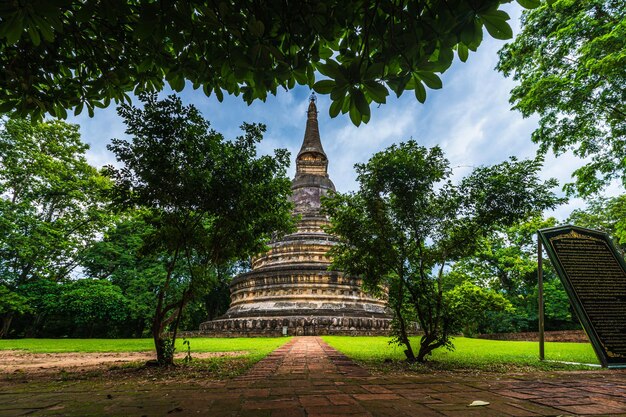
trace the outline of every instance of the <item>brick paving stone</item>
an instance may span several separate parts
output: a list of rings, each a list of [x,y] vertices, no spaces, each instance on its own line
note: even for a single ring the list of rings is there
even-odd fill
[[[356,400],[351,396],[347,394],[340,394],[334,393],[330,395],[327,395],[327,398],[331,404],[336,405],[352,405],[357,404]]]
[[[330,413],[323,412],[312,411],[308,412],[307,417],[335,417],[343,415],[344,414],[332,412]],[[370,417],[374,416],[370,413],[365,411],[366,412],[361,412],[350,414],[350,417]]]
[[[252,400],[246,400],[242,405],[242,410],[255,410],[274,409],[278,409],[293,408],[295,402],[297,401],[296,398],[267,398],[269,399],[260,400],[256,399]]]
[[[330,400],[326,396],[322,395],[302,395],[297,398],[303,407],[322,406],[331,405]]]
[[[616,415],[625,413],[623,409],[616,408],[608,406],[601,404],[590,404],[588,405],[579,405],[563,406],[557,407],[560,409],[572,414],[579,415]]]
[[[316,414],[327,415],[346,415],[363,414],[368,412],[364,406],[358,405],[332,405],[324,406],[306,407],[305,409],[308,415]]]
[[[359,401],[378,401],[383,402],[393,400],[397,400],[402,398],[396,394],[354,394],[352,397]]]
[[[528,401],[521,401],[517,402],[507,402],[511,406],[523,410],[524,413],[529,413],[526,415],[552,416],[555,415],[562,415],[561,411],[554,408],[538,404]]]
[[[270,416],[273,417],[306,417],[307,415],[304,409],[295,407],[291,407],[293,408],[288,408],[272,410]]]
[[[270,389],[268,388],[254,388],[250,389],[247,389],[243,391],[243,395],[245,398],[258,397],[268,397],[270,394]]]
[[[367,391],[374,394],[389,394],[393,392],[387,388],[380,385],[362,385],[362,389],[363,388]]]
[[[505,396],[519,399],[526,400],[538,398],[540,398],[540,396],[535,393],[532,394],[518,391],[507,391],[504,390],[500,391],[494,391],[497,393],[503,396]]]
[[[550,398],[540,398],[532,400],[537,403],[554,407],[562,406],[581,405],[587,405],[592,403],[590,399],[587,397],[569,398],[571,397],[554,397]]]

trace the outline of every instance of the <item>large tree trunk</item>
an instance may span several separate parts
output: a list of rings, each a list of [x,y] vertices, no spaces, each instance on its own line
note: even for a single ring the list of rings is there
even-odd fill
[[[174,350],[174,346],[171,339],[165,332],[167,325],[171,322],[172,318],[167,318],[167,313],[171,310],[172,305],[164,305],[167,291],[172,278],[172,274],[178,258],[180,248],[176,248],[171,261],[169,265],[165,282],[163,286],[159,291],[157,304],[154,318],[152,326],[152,333],[157,355],[157,361],[158,365],[163,366],[173,365]]]
[[[404,296],[404,286],[401,280],[398,286],[397,300],[393,304],[393,310],[395,314],[395,321],[397,336],[401,344],[403,344],[406,348],[404,352],[408,362],[415,362],[415,357],[408,335],[406,321],[403,315],[402,309]]]
[[[406,348],[404,352],[408,362],[414,362],[416,359],[409,339],[405,320],[401,313],[400,309],[396,309],[396,318],[398,325],[398,336],[400,341]]]
[[[165,332],[166,325],[165,322],[164,311],[158,310],[155,315],[155,316],[152,328],[152,333],[157,356],[157,361],[159,366],[169,366],[173,365],[174,351],[174,347],[172,339]]]
[[[0,329],[0,339],[4,338],[8,335],[11,323],[14,316],[14,312],[9,312],[11,313],[7,313],[2,316],[2,321]]]

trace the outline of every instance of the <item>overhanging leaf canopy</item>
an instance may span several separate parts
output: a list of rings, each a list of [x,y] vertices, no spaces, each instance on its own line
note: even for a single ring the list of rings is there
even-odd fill
[[[242,96],[247,103],[275,94],[278,88],[291,89],[297,84],[310,86],[319,93],[332,95],[331,116],[348,112],[355,125],[370,119],[369,103],[385,103],[390,89],[399,96],[406,90],[414,90],[418,101],[426,100],[425,85],[431,89],[442,87],[437,73],[443,73],[451,64],[456,49],[462,61],[481,44],[484,26],[490,35],[499,39],[510,38],[509,16],[498,8],[508,0],[406,0],[384,1],[352,0],[299,1],[277,0],[212,1],[188,0],[157,1],[147,0],[33,0],[6,2],[0,7],[0,112],[40,118],[45,114],[65,118],[69,109],[78,114],[86,108],[91,116],[95,108],[130,100],[128,93],[161,91],[167,85],[179,92],[188,84],[222,100],[224,92]],[[524,7],[534,7],[538,1],[519,1]],[[318,81],[316,70],[329,79]]]

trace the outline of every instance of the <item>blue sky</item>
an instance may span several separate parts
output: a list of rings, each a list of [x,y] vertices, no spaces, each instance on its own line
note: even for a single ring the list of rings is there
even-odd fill
[[[534,157],[537,148],[530,140],[530,135],[537,125],[537,118],[523,119],[520,113],[510,109],[509,92],[515,83],[494,70],[497,60],[497,52],[505,42],[492,39],[487,35],[476,53],[471,53],[467,62],[463,63],[456,59],[452,66],[443,76],[443,90],[427,90],[428,96],[425,104],[420,104],[410,90],[397,99],[392,92],[385,105],[373,106],[370,123],[357,127],[353,126],[347,114],[332,119],[328,116],[329,96],[318,96],[319,123],[322,142],[329,159],[329,173],[339,192],[356,190],[354,164],[367,161],[372,154],[398,142],[412,138],[424,146],[441,146],[454,169],[454,176],[459,178],[470,172],[472,167],[497,163],[513,156],[520,158]],[[270,153],[276,148],[286,148],[292,153],[292,164],[288,175],[293,176],[293,161],[303,139],[310,89],[302,87],[270,97],[264,102],[256,102],[249,106],[239,97],[226,96],[222,103],[188,87],[181,94],[183,101],[197,106],[215,129],[229,138],[239,136],[242,122],[260,122],[267,125],[267,131],[259,149],[261,153]],[[114,156],[105,149],[111,138],[123,138],[125,128],[114,107],[97,110],[93,119],[84,114],[69,121],[80,124],[83,140],[91,145],[87,158],[95,167],[116,162]],[[562,185],[571,180],[571,173],[583,162],[567,154],[556,159],[551,156],[547,157],[541,176],[545,178],[556,177]],[[548,214],[564,220],[574,208],[585,206],[580,199],[572,199],[569,203]],[[512,17],[511,23],[516,34],[518,29],[520,9],[514,2],[505,8]],[[618,186],[609,189],[607,194],[618,194]]]

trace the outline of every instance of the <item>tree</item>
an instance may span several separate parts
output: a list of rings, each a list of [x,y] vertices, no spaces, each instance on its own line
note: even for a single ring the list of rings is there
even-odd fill
[[[149,213],[130,209],[124,212],[115,223],[105,231],[101,239],[93,243],[87,250],[81,260],[81,265],[84,269],[86,276],[110,281],[114,285],[118,286],[128,301],[129,316],[127,326],[127,335],[142,336],[147,327],[153,321],[156,304],[156,299],[155,295],[163,282],[166,271],[162,260],[168,253],[143,250],[144,242],[154,232],[154,228],[147,224],[142,217]],[[172,291],[179,296],[181,292],[181,288],[176,288]]]
[[[577,209],[572,212],[568,219],[568,223],[583,227],[590,228],[603,231],[609,234],[618,249],[622,254],[626,254],[626,195],[619,196],[610,198],[598,197],[587,202],[587,206],[583,209]]]
[[[127,92],[160,92],[166,82],[179,93],[187,83],[222,100],[224,92],[242,96],[247,103],[275,94],[278,88],[291,89],[297,84],[306,85],[332,97],[331,115],[348,112],[355,125],[370,120],[370,102],[384,103],[389,89],[399,95],[406,90],[414,90],[418,101],[426,99],[426,88],[441,88],[440,76],[451,64],[455,49],[463,62],[481,44],[484,26],[493,38],[507,39],[512,36],[507,14],[498,8],[509,0],[405,0],[396,2],[327,0],[323,1],[304,0],[293,3],[278,1],[209,2],[197,0],[173,0],[165,2],[116,0],[98,1],[61,0],[54,3],[40,0],[28,2],[5,2],[0,9],[0,111],[39,117],[46,114],[65,118],[69,109],[78,114],[86,107],[90,115],[96,107],[106,107],[112,99],[119,103],[129,100]],[[524,7],[535,7],[539,0],[518,0]],[[329,79],[316,82],[316,70]]]
[[[473,336],[478,331],[479,325],[484,316],[490,313],[494,313],[503,312],[510,313],[514,310],[511,302],[502,295],[495,291],[478,286],[466,281],[461,284],[456,286],[451,290],[444,293],[445,304],[450,311],[450,315],[457,323],[457,327],[462,327],[464,336],[469,337]]]
[[[166,273],[162,259],[167,256],[167,252],[155,253],[144,250],[144,243],[155,230],[142,219],[146,213],[138,210],[129,210],[123,214],[115,224],[105,231],[101,239],[93,243],[81,258],[81,265],[84,269],[86,276],[109,281],[120,289],[127,300],[129,316],[119,335],[141,337],[146,330],[150,332],[150,325],[153,321],[157,301],[155,295],[163,284]],[[199,291],[198,297],[189,301],[180,322],[181,329],[197,329],[201,322],[215,318],[225,312],[230,302],[229,282],[231,277],[237,274],[233,264],[211,272],[207,278],[207,291]],[[184,278],[182,287],[176,282],[170,283],[169,292],[172,300],[180,297],[188,278]],[[184,275],[187,271],[179,268],[177,274]]]
[[[12,319],[15,314],[22,314],[30,310],[28,298],[13,291],[4,285],[0,285],[0,314],[3,318],[0,329],[0,337],[8,334]]]
[[[0,286],[18,294],[23,286],[34,280],[44,279],[58,281],[68,277],[76,267],[81,253],[108,221],[108,216],[104,206],[105,193],[111,182],[86,162],[85,155],[88,146],[81,142],[77,126],[55,121],[36,124],[23,120],[12,120],[4,122],[0,131]],[[5,311],[2,315],[3,325],[0,337],[6,335],[13,317],[25,309],[21,307]]]
[[[481,238],[547,208],[555,207],[560,201],[550,190],[556,185],[556,180],[540,181],[537,175],[541,160],[518,161],[514,159],[494,166],[477,168],[457,185],[450,181],[451,170],[439,147],[427,149],[410,140],[375,154],[366,164],[356,164],[360,187],[357,193],[337,194],[323,202],[331,221],[330,232],[338,236],[341,241],[331,251],[335,266],[349,273],[362,276],[366,289],[380,292],[388,288],[389,305],[394,313],[393,325],[395,340],[406,347],[405,352],[408,360],[424,361],[427,354],[441,346],[451,346],[450,335],[455,329],[455,319],[444,296],[446,269],[453,262],[472,254]],[[417,321],[423,333],[417,355],[413,352],[408,335],[410,321]]]
[[[474,252],[469,256],[453,264],[450,271],[451,278],[456,284],[471,283],[482,288],[496,291],[507,299],[514,307],[506,312],[491,311],[475,320],[479,332],[502,332],[535,331],[538,323],[537,252],[536,235],[538,229],[553,227],[557,224],[556,219],[537,216],[503,229],[482,239]],[[550,261],[546,259],[543,266],[546,328],[553,329],[577,328],[577,322],[573,320],[572,311],[565,291]]]
[[[553,218],[543,219],[540,215],[506,228],[481,240],[473,254],[455,263],[450,272],[461,276],[460,281],[469,281],[482,287],[491,288],[504,294],[512,300],[521,296],[526,297],[537,284],[537,256],[536,233],[540,228],[554,227],[557,220]]]
[[[116,184],[115,204],[122,208],[142,208],[145,212],[143,219],[152,229],[145,238],[142,251],[160,256],[164,271],[163,280],[157,289],[156,304],[152,329],[159,364],[172,365],[175,339],[182,312],[189,301],[204,288],[216,269],[231,261],[261,252],[273,232],[286,232],[294,226],[287,197],[290,193],[290,182],[285,175],[289,159],[287,150],[276,150],[274,156],[256,156],[255,144],[261,140],[264,125],[243,124],[244,135],[233,141],[225,141],[222,135],[209,129],[209,124],[194,106],[183,107],[181,100],[173,95],[159,102],[154,94],[140,96],[144,106],[142,110],[125,104],[118,109],[126,124],[131,141],[113,139],[109,148],[123,166],[118,169],[109,166],[109,172]],[[180,294],[171,294],[174,288],[183,288]],[[172,337],[166,332],[171,324]]]
[[[540,117],[539,127],[532,135],[533,141],[539,144],[542,152],[553,151],[557,156],[570,150],[582,158],[589,158],[590,162],[575,171],[575,183],[567,186],[568,191],[585,196],[595,193],[616,177],[626,184],[626,111],[624,105],[626,94],[626,3],[619,0],[560,0],[547,2],[537,9],[525,11],[522,18],[522,29],[512,44],[507,44],[500,52],[499,70],[519,83],[511,92],[511,103],[526,117],[536,114]]]
[[[79,330],[71,333],[93,338],[95,330],[100,329],[99,333],[110,336],[114,333],[113,329],[124,321],[128,314],[128,300],[124,296],[120,288],[105,280],[91,279],[80,279],[63,285],[59,303],[61,311],[71,319],[72,327]]]

